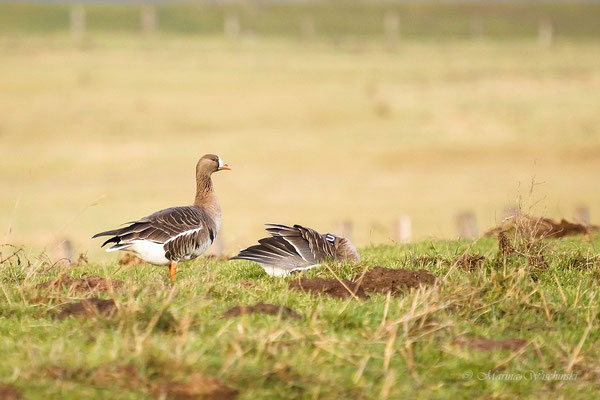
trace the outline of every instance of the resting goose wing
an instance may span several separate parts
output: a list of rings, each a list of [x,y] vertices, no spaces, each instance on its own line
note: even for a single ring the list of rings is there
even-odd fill
[[[325,237],[313,229],[299,225],[295,225],[291,227],[279,224],[267,224],[267,231],[275,237],[280,237],[289,242],[306,261],[316,263],[323,261],[326,257],[334,257],[333,244],[324,238]]]
[[[278,224],[267,224],[267,230],[273,237],[260,239],[259,244],[243,250],[236,256],[230,259],[245,259],[259,263],[270,275],[281,275],[294,270],[311,268],[319,264],[325,259],[334,255],[333,244],[327,240],[315,230],[298,225],[290,226]]]
[[[230,259],[244,259],[256,262],[262,265],[271,266],[277,268],[284,269],[305,268],[314,264],[314,262],[308,261],[301,256],[291,244],[282,238],[277,237],[264,238],[259,240],[259,245],[252,246],[243,250],[236,256]]]

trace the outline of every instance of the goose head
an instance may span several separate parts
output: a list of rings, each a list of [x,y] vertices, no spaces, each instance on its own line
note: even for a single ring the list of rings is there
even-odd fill
[[[356,248],[349,239],[330,233],[325,234],[325,239],[330,242],[333,246],[335,253],[335,258],[341,260],[360,261],[360,257]]]
[[[206,154],[199,160],[197,166],[196,170],[198,175],[210,175],[215,172],[223,170],[232,170],[219,156],[212,154]]]

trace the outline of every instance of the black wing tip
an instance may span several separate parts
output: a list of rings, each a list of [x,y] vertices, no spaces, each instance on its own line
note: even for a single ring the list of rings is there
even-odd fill
[[[110,243],[112,243],[119,244],[120,240],[120,238],[116,236],[111,238],[110,238],[104,242],[101,246],[101,248]]]

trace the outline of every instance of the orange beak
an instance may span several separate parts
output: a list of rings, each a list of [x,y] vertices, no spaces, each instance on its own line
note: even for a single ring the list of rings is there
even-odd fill
[[[231,167],[227,164],[226,164],[222,165],[222,166],[217,169],[219,170],[231,170]]]

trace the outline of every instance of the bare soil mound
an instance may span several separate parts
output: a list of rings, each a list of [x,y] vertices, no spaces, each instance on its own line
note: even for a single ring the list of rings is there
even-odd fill
[[[24,400],[25,398],[20,392],[20,391],[10,384],[3,384],[1,385],[0,386],[0,399],[5,400]]]
[[[238,391],[230,388],[218,380],[213,378],[207,378],[199,374],[191,374],[185,382],[178,382],[168,381],[158,384],[155,390],[157,397],[162,398],[178,400],[190,400],[194,399],[217,400],[232,400],[238,397]]]
[[[356,275],[350,280],[343,280],[316,278],[309,279],[303,278],[289,282],[290,289],[300,290],[306,292],[321,293],[338,298],[346,298],[354,296],[360,298],[368,298],[366,292],[386,293],[390,292],[394,295],[398,295],[407,289],[419,287],[421,285],[429,285],[435,283],[436,277],[425,270],[390,269],[378,266],[364,274]]]
[[[223,318],[230,318],[238,316],[256,313],[272,315],[280,315],[284,318],[300,319],[302,316],[290,308],[285,306],[262,303],[258,303],[252,306],[247,306],[241,305],[233,307],[223,314]]]
[[[63,273],[57,279],[45,282],[37,285],[37,288],[53,290],[59,290],[64,287],[79,292],[105,292],[121,287],[124,282],[119,280],[114,280],[106,279],[96,275],[85,278],[72,278]]]
[[[108,317],[112,316],[117,309],[114,300],[111,299],[107,300],[96,298],[89,298],[73,303],[67,305],[63,307],[62,311],[58,314],[58,318],[66,318],[72,316],[103,316]]]
[[[528,216],[529,215],[520,215],[510,219],[501,225],[486,232],[484,236],[491,237],[496,236],[501,232],[506,232],[508,233],[516,231],[522,234],[536,238],[561,238],[567,236],[586,234],[599,231],[600,227],[592,225],[586,225],[570,222],[564,219],[559,222],[549,218]]]
[[[135,388],[146,384],[145,380],[139,374],[135,367],[129,364],[124,364],[122,365],[118,365],[114,367],[105,366],[101,366],[96,369],[93,374],[91,374],[93,381],[103,386],[108,386],[119,385],[119,386]]]
[[[291,281],[289,285],[291,289],[307,292],[312,292],[313,294],[322,293],[336,298],[343,299],[350,297],[356,297],[365,299],[368,298],[363,288],[355,283],[345,279],[339,281],[335,279],[313,278],[303,278]]]
[[[510,338],[502,340],[494,340],[477,336],[472,338],[462,337],[456,339],[455,344],[462,346],[466,346],[471,347],[475,349],[483,351],[499,350],[516,350],[520,349],[527,344],[527,341],[519,338]]]
[[[418,271],[402,269],[392,269],[378,266],[363,275],[357,275],[352,278],[352,282],[359,283],[361,288],[368,292],[373,292],[384,293],[391,292],[393,296],[401,293],[404,289],[417,288],[421,285],[425,285],[434,284],[436,277],[427,271],[422,269]]]

